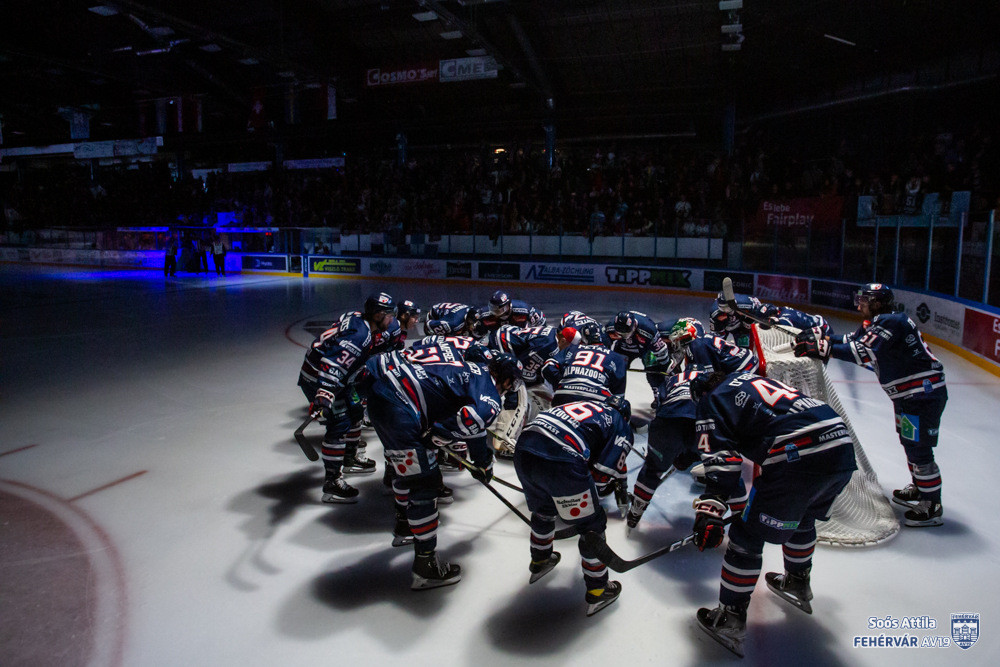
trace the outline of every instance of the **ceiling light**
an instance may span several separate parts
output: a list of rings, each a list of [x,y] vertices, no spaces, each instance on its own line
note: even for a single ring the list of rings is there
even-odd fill
[[[437,14],[433,11],[426,11],[412,14],[413,18],[421,22],[426,22],[435,20],[439,18]]]
[[[486,55],[486,49],[482,48],[478,48],[474,49],[469,49],[466,51],[468,55],[473,57]]]
[[[101,16],[112,16],[117,14],[118,12],[114,7],[100,5],[98,6],[89,7],[89,11]]]
[[[255,65],[260,63],[256,58],[251,57],[247,57],[239,60],[240,63],[247,65]]]
[[[462,32],[458,30],[451,31],[445,32],[440,33],[440,37],[447,40],[458,39],[463,36]]]
[[[206,52],[213,53],[221,51],[223,49],[219,45],[212,43],[206,44],[199,47],[202,50]]]
[[[505,151],[506,150],[502,148],[498,148],[494,150],[494,153],[497,154],[504,153]]]

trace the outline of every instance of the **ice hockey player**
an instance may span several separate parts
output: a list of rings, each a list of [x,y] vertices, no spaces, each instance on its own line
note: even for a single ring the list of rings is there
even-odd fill
[[[715,334],[705,333],[702,323],[693,318],[681,318],[670,328],[669,339],[672,362],[672,371],[694,365],[727,373],[735,372],[756,373],[759,366],[758,358],[752,349],[738,347]]]
[[[736,294],[737,311],[733,313],[726,302],[723,294],[719,293],[717,300],[717,308],[712,314],[712,329],[714,333],[719,333],[716,329],[717,312],[720,320],[724,317],[727,325],[732,328],[729,332],[733,334],[737,345],[744,347],[741,343],[745,336],[749,346],[749,331],[750,323],[740,315],[743,313],[749,313],[759,318],[765,318],[773,323],[803,330],[819,327],[824,331],[824,335],[834,334],[829,324],[822,316],[810,314],[793,308],[765,303],[754,297]],[[759,325],[764,329],[768,329],[769,325]]]
[[[424,335],[462,335],[466,329],[466,323],[469,313],[476,309],[463,304],[446,302],[437,304],[430,308],[424,326]]]
[[[561,338],[554,327],[533,327],[522,329],[509,325],[503,325],[497,331],[490,333],[487,344],[489,348],[504,353],[512,354],[522,363],[524,370],[524,384],[530,389],[535,388],[542,384],[544,379],[540,372],[543,365],[547,360],[559,351],[566,348],[572,341]]]
[[[459,440],[467,442],[477,478],[487,482],[492,478],[493,455],[486,443],[486,430],[500,413],[502,393],[515,389],[522,378],[518,361],[508,355],[498,355],[488,366],[465,362],[449,348],[441,346],[439,360],[425,359],[423,364],[401,363],[388,369],[386,375],[374,383],[369,392],[368,407],[369,415],[394,470],[393,486],[399,503],[406,506],[405,517],[398,516],[394,535],[413,534],[415,553],[412,588],[419,590],[454,584],[460,580],[460,567],[439,561],[436,553],[437,497],[442,481],[436,450]]]
[[[354,377],[363,367],[372,354],[377,336],[387,330],[392,323],[395,306],[392,297],[384,293],[377,293],[367,297],[362,315],[350,314],[341,319],[336,333],[308,350],[300,375],[299,383],[310,402],[310,413],[326,422],[326,432],[321,450],[326,473],[322,500],[328,503],[357,503],[358,491],[344,481],[343,474],[366,474],[374,472],[376,463],[357,454],[358,441],[356,437],[348,439],[354,425],[360,423],[363,413],[362,401],[353,384]],[[312,385],[307,378],[307,368],[315,371],[316,384]]]
[[[554,389],[552,401],[553,406],[584,400],[604,403],[616,395],[625,395],[627,362],[623,355],[612,351],[602,344],[603,329],[596,321],[584,322],[579,332],[567,326],[558,335],[570,344],[548,359],[543,365],[541,373],[545,381]]]
[[[740,490],[741,456],[759,465],[764,472],[755,479],[749,502],[729,527],[729,543],[722,567],[719,606],[714,609],[702,608],[696,613],[700,628],[742,658],[748,606],[762,566],[764,543],[782,544],[785,572],[765,574],[768,589],[806,613],[811,613],[810,575],[816,539],[815,521],[827,519],[834,500],[849,481],[856,466],[852,439],[841,417],[829,405],[802,395],[785,384],[753,374],[715,372],[697,377],[690,385],[692,396],[698,401],[696,426],[697,446],[706,465],[707,488],[695,502],[694,539],[700,550],[719,547],[724,538],[724,518],[730,498]]]
[[[545,325],[545,316],[543,312],[520,300],[512,300],[506,292],[499,290],[491,297],[489,304],[490,313],[498,319],[500,325],[511,325],[519,328],[538,327]]]
[[[726,339],[731,335],[735,345],[742,348],[752,348],[751,324],[734,313],[725,301],[724,296],[720,293],[717,299],[716,308],[710,313],[710,331],[714,334]],[[738,312],[748,312],[759,313],[762,306],[761,302],[755,297],[745,295],[735,294]]]
[[[630,365],[634,359],[641,358],[646,372],[647,381],[654,390],[663,380],[663,372],[667,371],[670,364],[670,349],[654,321],[646,314],[636,311],[621,311],[605,327],[606,334],[612,341],[611,349],[623,355]]]
[[[593,531],[603,536],[607,517],[598,499],[618,488],[624,489],[626,470],[625,460],[633,445],[633,434],[629,425],[630,409],[627,400],[618,395],[606,403],[576,402],[552,408],[542,413],[525,428],[518,440],[514,455],[514,463],[531,515],[529,583],[535,583],[560,562],[560,554],[552,550],[557,516],[576,528],[580,535]],[[586,589],[587,615],[592,615],[614,602],[622,591],[618,581],[609,581],[606,566],[580,541],[579,546]]]
[[[660,485],[672,469],[685,469],[700,459],[696,445],[695,430],[696,410],[697,406],[690,393],[690,382],[710,368],[692,365],[685,370],[666,379],[656,390],[655,415],[649,426],[647,450],[644,463],[638,474],[634,487],[630,506],[626,518],[626,536],[636,527]],[[730,509],[735,513],[741,511],[746,504],[747,490],[743,490],[728,499]]]
[[[943,524],[942,483],[940,471],[933,454],[938,441],[941,416],[948,399],[943,367],[930,350],[913,320],[904,313],[894,311],[894,297],[890,288],[878,283],[871,283],[860,287],[855,296],[855,305],[866,320],[855,333],[832,339],[817,329],[803,331],[796,339],[794,355],[825,359],[829,357],[873,368],[882,387],[893,403],[897,431],[910,468],[912,483],[893,493],[893,501],[910,508],[904,515],[905,525],[913,527],[939,526]]]

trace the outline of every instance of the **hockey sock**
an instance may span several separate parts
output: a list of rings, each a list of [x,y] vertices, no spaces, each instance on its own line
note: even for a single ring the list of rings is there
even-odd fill
[[[331,442],[324,439],[321,448],[321,456],[327,471],[334,473],[334,476],[339,475],[342,467],[345,455],[345,442],[341,437]]]
[[[742,491],[739,495],[730,496],[728,503],[731,513],[735,515],[743,511],[747,504],[749,497],[749,490],[741,477],[740,484]]]
[[[393,481],[392,487],[394,495],[394,500],[397,511],[407,515],[407,508],[409,504],[409,494],[408,490],[400,485],[398,479]]]
[[[544,515],[537,513],[532,513],[531,522],[530,551],[532,562],[539,563],[547,561],[553,550],[553,543],[555,532],[555,517]]]
[[[785,571],[789,573],[799,573],[810,570],[812,564],[811,559],[815,549],[817,533],[814,525],[807,530],[800,530],[794,533],[787,543],[782,544]]]
[[[435,552],[437,543],[436,534],[438,523],[438,515],[436,500],[415,500],[411,497],[407,507],[407,519],[412,533],[415,539],[414,544],[416,555],[429,555]]]
[[[596,596],[600,596],[608,581],[608,570],[604,563],[593,553],[589,550],[581,537],[579,544],[579,549],[582,559],[581,563],[586,587],[588,592]],[[603,529],[600,536],[604,536]]]
[[[352,459],[357,457],[357,451],[360,440],[360,429],[352,430],[346,433],[344,437],[345,443],[345,455]]]
[[[910,463],[911,476],[914,484],[920,492],[920,499],[930,501],[940,504],[941,500],[941,495],[942,481],[939,468],[935,461],[919,465],[911,462]]]
[[[642,505],[636,509],[644,510],[646,505],[650,502],[656,490],[661,483],[660,476],[663,472],[655,470],[649,464],[644,464],[636,480],[633,491],[636,501],[642,501]]]
[[[724,558],[721,576],[720,603],[724,605],[743,605],[748,604],[760,574],[762,565],[763,540],[750,535],[740,520],[731,524],[729,536],[730,542]]]

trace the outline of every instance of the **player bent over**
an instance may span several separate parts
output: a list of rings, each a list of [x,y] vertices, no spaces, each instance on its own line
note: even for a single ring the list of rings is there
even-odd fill
[[[556,406],[583,400],[588,400],[602,403],[614,396],[625,394],[627,381],[626,372],[628,363],[624,356],[611,350],[603,344],[603,329],[596,321],[586,322],[577,330],[568,326],[559,331],[560,350],[549,358],[542,367],[541,374],[548,386],[552,387],[552,405]]]
[[[816,540],[815,520],[827,520],[835,498],[848,483],[856,467],[852,438],[840,416],[826,403],[804,396],[785,384],[755,375],[711,373],[692,382],[692,394],[698,402],[696,429],[699,449],[706,463],[707,490],[695,503],[694,541],[701,550],[718,547],[724,538],[723,516],[728,508],[727,501],[738,487],[742,456],[761,466],[763,473],[755,480],[745,511],[732,522],[721,575],[720,604],[716,609],[701,608],[696,614],[700,628],[742,658],[748,605],[761,571],[764,542],[783,545],[785,574],[766,573],[767,588],[806,613],[811,613],[810,573]]]
[[[518,440],[514,455],[514,466],[523,487],[531,518],[531,558],[529,583],[533,583],[552,570],[560,560],[560,554],[553,551],[556,517],[575,527],[581,536],[591,530],[603,536],[606,525],[606,514],[598,499],[619,485],[624,488],[626,473],[625,460],[633,445],[633,434],[629,425],[630,406],[622,396],[616,396],[606,403],[582,401],[554,407],[542,413],[526,427]],[[579,545],[582,563],[589,617],[614,602],[622,591],[618,581],[608,581],[607,567],[580,540]]]
[[[380,336],[392,325],[395,305],[391,296],[382,292],[367,297],[362,315],[353,313],[345,315],[336,326],[327,332],[308,349],[300,374],[299,384],[310,403],[310,414],[326,420],[326,432],[321,450],[326,473],[322,502],[348,504],[357,502],[358,491],[343,480],[343,473],[374,473],[376,463],[358,454],[360,426],[364,410],[362,402],[353,384],[353,379],[374,352]]]
[[[422,363],[399,362],[385,369],[385,376],[376,381],[369,391],[368,413],[395,473],[393,486],[398,506],[405,506],[406,527],[414,538],[415,556],[412,589],[419,590],[454,584],[460,580],[460,567],[439,561],[436,554],[437,498],[443,482],[437,459],[437,449],[458,440],[467,442],[470,456],[482,479],[487,482],[492,476],[493,456],[483,436],[500,411],[501,394],[514,388],[521,380],[519,362],[507,355],[498,355],[487,366],[464,361],[447,347],[441,346],[439,359],[430,359],[426,353]]]
[[[881,284],[871,283],[861,287],[855,295],[855,304],[866,320],[857,331],[838,339],[825,336],[818,330],[803,331],[797,338],[794,355],[826,359],[830,357],[874,368],[883,389],[893,402],[897,432],[907,457],[913,483],[893,493],[893,501],[910,508],[904,515],[905,525],[913,527],[939,526],[943,524],[943,508],[941,502],[942,480],[933,449],[937,444],[941,417],[948,397],[943,366],[930,351],[915,323],[906,314],[894,312],[894,296],[889,288]]]

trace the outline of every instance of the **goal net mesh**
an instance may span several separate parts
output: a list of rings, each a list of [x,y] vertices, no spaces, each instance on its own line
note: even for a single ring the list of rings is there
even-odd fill
[[[793,387],[804,394],[827,403],[842,417],[853,440],[858,470],[854,473],[851,480],[834,502],[830,520],[817,523],[818,541],[835,546],[858,547],[875,545],[890,539],[899,531],[900,525],[838,397],[823,363],[816,359],[795,357],[789,346],[794,342],[794,337],[776,329],[762,329],[754,325],[759,351],[763,357],[763,374]]]

